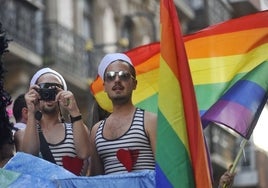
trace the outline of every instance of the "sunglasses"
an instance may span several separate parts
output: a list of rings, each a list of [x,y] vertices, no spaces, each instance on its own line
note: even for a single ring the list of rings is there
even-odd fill
[[[63,85],[56,83],[40,83],[38,84],[41,89],[46,89],[55,87],[59,87],[59,88],[63,89]]]
[[[135,79],[129,72],[125,71],[120,71],[116,72],[114,71],[110,71],[106,73],[104,79],[104,80],[108,82],[113,81],[116,79],[116,75],[118,76],[119,80],[124,81],[128,81],[130,78]]]

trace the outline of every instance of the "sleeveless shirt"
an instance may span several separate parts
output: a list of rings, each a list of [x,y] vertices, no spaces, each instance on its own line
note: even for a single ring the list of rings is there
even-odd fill
[[[65,136],[63,140],[56,144],[54,144],[48,143],[48,145],[53,157],[54,157],[56,164],[60,166],[64,166],[63,165],[62,159],[64,155],[65,156],[75,157],[76,155],[74,143],[73,137],[73,133],[72,124],[66,123],[64,123],[65,129]],[[38,131],[41,131],[41,129],[39,125],[38,127]]]
[[[85,175],[87,170],[88,162],[87,160],[83,160],[78,158],[75,150],[73,132],[73,128],[72,124],[68,123],[64,123],[65,131],[65,136],[63,140],[56,144],[54,144],[48,143],[48,146],[55,161],[57,165],[61,166],[68,170],[77,175]],[[38,125],[38,131],[42,131],[40,125]],[[40,157],[43,158],[41,152],[39,152]]]
[[[145,131],[144,124],[144,110],[137,108],[134,115],[130,128],[120,137],[116,139],[111,140],[104,138],[103,133],[103,129],[105,125],[105,119],[101,122],[96,133],[95,141],[97,150],[99,155],[103,162],[104,166],[105,174],[118,173],[134,171],[145,170],[155,170],[155,162],[153,153],[151,148],[149,139]]]

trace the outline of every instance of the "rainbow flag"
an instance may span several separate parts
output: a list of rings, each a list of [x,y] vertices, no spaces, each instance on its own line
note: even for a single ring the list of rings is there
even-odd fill
[[[212,186],[207,154],[200,117],[198,111],[193,84],[187,57],[176,11],[175,6],[172,0],[161,0],[160,9],[161,30],[159,80],[158,107],[157,145],[156,150],[156,187],[183,187],[187,188],[194,187],[201,188],[205,187],[208,188]]]
[[[265,61],[268,60],[268,56],[267,52],[268,48],[268,11],[263,11],[258,13],[231,20],[211,27],[192,35],[184,37],[190,64],[200,113],[204,128],[211,122],[216,122],[228,126],[248,140],[252,132],[267,100],[268,83],[267,73],[268,69]]]
[[[258,13],[231,20],[208,28],[192,35],[189,35],[184,38],[188,57],[190,61],[192,76],[194,83],[199,108],[201,116],[229,89],[242,77],[264,61],[268,59],[267,49],[268,51],[268,11],[264,11]]]
[[[224,122],[220,120],[213,119],[209,120],[210,115],[203,116],[207,111],[211,107],[240,79],[256,67],[264,62],[268,59],[267,50],[268,52],[268,11],[262,11],[257,13],[224,22],[207,28],[191,35],[187,35],[183,37],[191,72],[200,115],[203,120],[204,127],[211,121],[219,122],[232,128],[246,138],[251,134],[252,129],[259,116],[259,113],[262,109],[263,102],[257,104],[255,99],[247,95],[248,98],[245,98],[245,92],[241,90],[240,95],[238,89],[237,93],[241,100],[248,101],[244,109],[248,109],[246,113],[251,115],[246,124],[232,125],[234,121]],[[134,64],[138,70],[138,87],[133,96],[133,102],[138,106],[153,112],[157,112],[158,78],[160,47],[160,43],[154,43],[136,48],[126,52],[134,62]],[[91,90],[96,99],[103,109],[111,110],[111,105],[107,96],[103,91],[101,79],[97,78],[91,85]],[[241,121],[248,116],[242,113],[240,117]],[[259,84],[263,86],[263,91],[267,91],[264,84]],[[267,78],[267,76],[259,74],[259,77]],[[239,117],[233,116],[231,110],[225,110],[231,112],[230,117]],[[260,97],[258,101],[265,101],[265,99]],[[225,113],[224,119],[226,119],[227,113]],[[142,58],[138,58],[141,54]],[[245,90],[250,91],[251,88]],[[255,106],[259,104],[259,107]]]
[[[222,97],[202,116],[202,120],[204,125],[212,121],[226,126],[232,129],[245,138],[249,139],[256,125],[260,115],[267,101],[268,97],[268,80],[267,76],[268,68],[268,61],[265,61],[259,65],[244,76],[235,83],[231,88],[226,91]]]

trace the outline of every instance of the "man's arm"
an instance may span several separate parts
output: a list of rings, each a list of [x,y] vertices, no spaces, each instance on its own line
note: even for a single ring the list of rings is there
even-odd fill
[[[94,125],[90,133],[90,160],[91,158],[90,167],[90,176],[100,175],[104,174],[104,169],[103,164],[100,158],[96,148],[95,139],[96,134],[98,127],[100,123],[98,123]]]
[[[70,116],[74,119],[72,123],[73,127],[74,143],[76,152],[78,157],[82,159],[88,159],[89,155],[89,132],[87,127],[84,123],[79,109],[73,94],[71,91],[65,91],[61,90],[57,95],[56,98],[60,103],[60,105],[68,110]]]
[[[18,151],[22,151],[22,145],[24,133],[24,130],[17,130],[14,135],[14,139],[17,153]]]
[[[22,144],[22,151],[26,153],[32,154],[37,156],[39,153],[40,145],[38,131],[37,131],[35,115],[36,110],[36,106],[38,102],[38,100],[37,95],[38,97],[37,91],[33,88],[37,88],[34,86],[33,85],[25,95],[25,98],[27,106],[28,112],[28,116],[27,125],[25,129]]]
[[[152,152],[153,150],[154,157],[156,153],[155,154],[156,148],[156,136],[157,120],[157,115],[153,113],[149,112],[145,112],[145,129],[150,141]]]

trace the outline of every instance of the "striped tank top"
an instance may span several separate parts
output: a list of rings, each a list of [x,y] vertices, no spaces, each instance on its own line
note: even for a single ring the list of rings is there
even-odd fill
[[[88,162],[87,160],[83,160],[78,158],[76,154],[74,143],[73,130],[72,124],[68,123],[64,123],[65,129],[65,135],[64,139],[60,142],[56,144],[54,144],[48,143],[49,148],[55,161],[57,165],[61,166],[73,173],[77,175],[85,175],[86,173]],[[39,125],[38,127],[38,131],[42,131]],[[39,152],[40,157],[43,158],[41,152]]]
[[[131,125],[129,129],[125,134],[118,138],[113,140],[108,140],[103,137],[103,129],[105,125],[105,120],[102,121],[99,126],[96,135],[95,141],[97,150],[99,155],[103,162],[104,166],[105,174],[118,173],[143,170],[155,170],[155,162],[149,139],[145,132],[144,123],[144,110],[140,109],[136,109]]]
[[[73,132],[72,125],[70,124],[66,124],[65,122],[65,137],[62,141],[57,144],[50,144],[49,142],[49,147],[52,154],[55,160],[58,165],[63,166],[62,159],[63,156],[67,156],[74,157],[76,156],[75,146],[74,145]]]

